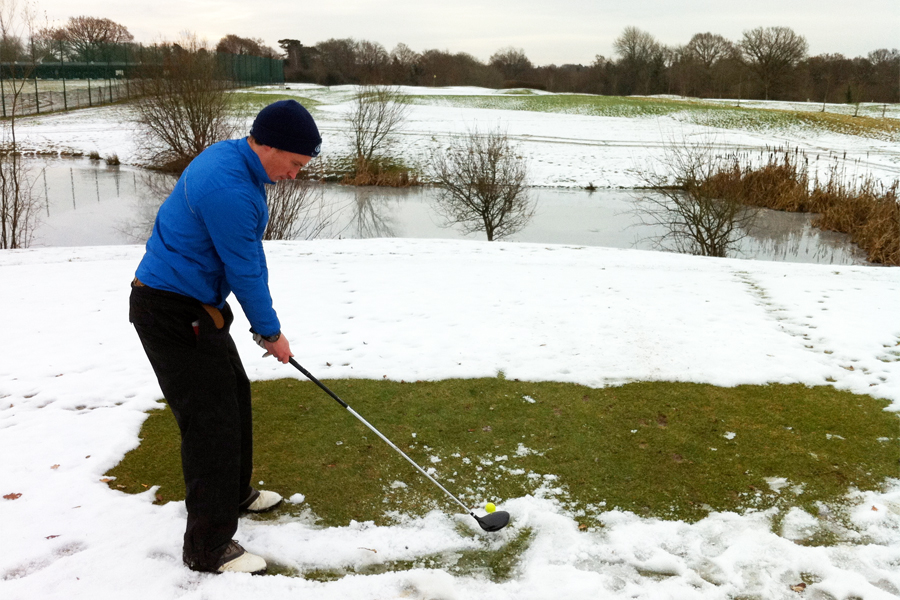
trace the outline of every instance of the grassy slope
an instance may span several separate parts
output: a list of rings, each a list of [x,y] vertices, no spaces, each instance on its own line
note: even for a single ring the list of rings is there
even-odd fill
[[[290,99],[295,100],[312,112],[321,102],[312,99],[284,93],[255,92],[251,91],[239,91],[231,94],[230,97],[232,108],[238,113],[253,116],[261,109],[270,104],[281,100]]]
[[[853,135],[889,141],[900,141],[900,120],[888,118],[856,117],[841,114],[739,107],[693,100],[682,100],[663,98],[624,97],[569,94],[559,95],[513,95],[504,96],[412,96],[410,101],[419,104],[438,104],[474,108],[517,110],[612,117],[628,117],[632,118],[674,115],[693,123],[730,129],[743,129],[756,131],[781,130],[788,128]]]

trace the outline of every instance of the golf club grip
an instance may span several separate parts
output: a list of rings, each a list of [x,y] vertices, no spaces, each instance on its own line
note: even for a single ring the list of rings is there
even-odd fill
[[[303,367],[292,357],[288,361],[314,383],[334,399],[338,402],[362,423],[405,459],[423,475],[444,492],[469,514],[474,517],[474,513],[460,500],[406,454],[377,429],[322,383]]]
[[[289,360],[290,363],[305,375],[308,379],[314,383],[345,408],[349,410],[349,405],[345,402],[322,383],[292,357]]]

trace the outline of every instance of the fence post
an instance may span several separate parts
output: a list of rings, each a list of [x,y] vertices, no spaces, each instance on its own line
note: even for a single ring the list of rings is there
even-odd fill
[[[2,102],[2,114],[3,118],[7,117],[5,97],[5,89],[6,85],[3,78],[3,63],[0,63],[0,102]]]
[[[107,57],[107,79],[109,86],[109,99],[110,103],[114,103],[113,96],[113,81],[115,78],[115,73],[111,65],[111,51],[109,45],[105,46]],[[116,89],[116,93],[118,94],[118,89]]]
[[[63,88],[63,95],[64,111],[68,111],[67,94],[66,83],[65,68],[63,58],[62,39],[59,43],[60,53],[60,70],[62,78]]]
[[[32,72],[34,81],[35,101],[35,110],[36,114],[40,114],[40,109],[39,104],[40,100],[38,87],[37,76],[37,71],[35,55],[34,50],[34,42],[32,37],[31,43],[30,41],[32,60]]]

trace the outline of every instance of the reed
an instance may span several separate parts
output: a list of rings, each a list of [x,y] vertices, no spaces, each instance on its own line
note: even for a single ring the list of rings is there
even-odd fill
[[[855,165],[847,163],[844,157],[834,157],[823,175],[817,173],[810,175],[810,157],[796,148],[772,148],[755,155],[747,153],[734,154],[722,167],[703,182],[704,189],[711,195],[728,200],[736,200],[747,205],[791,212],[807,212],[816,214],[812,224],[821,229],[848,234],[853,242],[866,251],[868,262],[896,266],[900,265],[900,205],[898,201],[898,180],[888,185],[876,180],[871,174],[852,175],[850,169]]]
[[[406,167],[391,160],[381,159],[367,160],[359,157],[355,162],[353,170],[342,177],[341,183],[345,185],[365,186],[400,187],[409,187],[421,184],[417,174]]]

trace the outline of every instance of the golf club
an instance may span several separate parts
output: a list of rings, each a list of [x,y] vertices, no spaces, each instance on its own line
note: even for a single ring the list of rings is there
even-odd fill
[[[483,517],[478,516],[461,501],[408,456],[339,397],[303,367],[294,359],[294,358],[290,358],[289,362],[311,381],[319,387],[346,409],[355,417],[401,455],[421,473],[442,490],[478,522],[482,529],[489,532],[494,532],[503,528],[508,524],[510,517],[509,513],[504,511],[498,511],[490,513]]]

